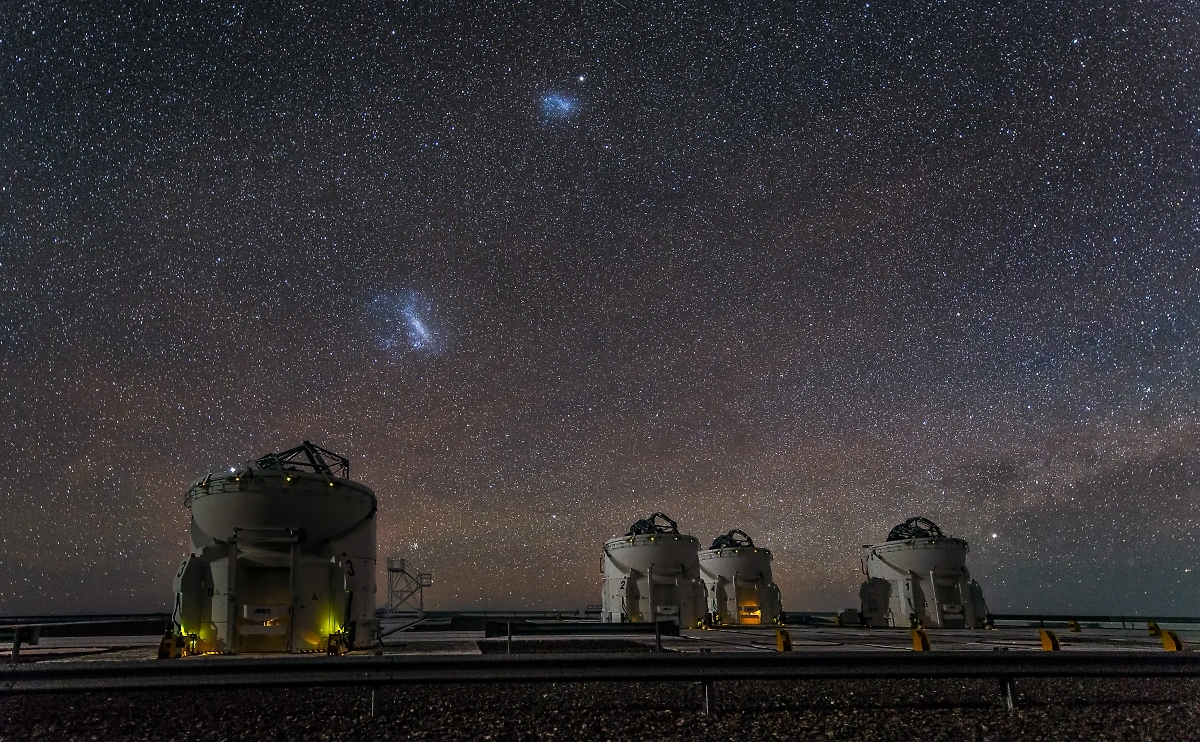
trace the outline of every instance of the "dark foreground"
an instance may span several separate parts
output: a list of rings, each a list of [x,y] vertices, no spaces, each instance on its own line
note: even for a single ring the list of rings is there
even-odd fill
[[[376,716],[372,717],[369,688],[322,688],[278,690],[72,694],[0,697],[0,740],[256,740],[527,740],[689,740],[774,739],[937,740],[1076,739],[1103,740],[1194,739],[1200,726],[1200,681],[1165,679],[1018,681],[1016,711],[1002,709],[994,681],[872,681],[730,682],[715,684],[716,708],[711,716],[701,714],[701,689],[696,683],[590,683],[543,685],[386,687],[378,691]]]

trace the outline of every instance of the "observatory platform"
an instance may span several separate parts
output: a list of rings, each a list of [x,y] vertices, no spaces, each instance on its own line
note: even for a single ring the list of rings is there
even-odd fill
[[[655,635],[634,624],[627,624],[628,631],[592,620],[545,620],[549,612],[524,615],[431,613],[418,625],[412,617],[382,618],[383,646],[353,651],[351,655],[475,655],[509,653],[508,637],[488,636],[485,623],[530,622],[545,628],[534,633],[513,632],[510,651],[515,654],[543,654],[593,652],[656,652],[660,641],[662,651],[674,653],[714,652],[777,653],[776,626],[736,626],[705,630],[682,629],[677,636],[663,635],[656,641]],[[153,660],[158,656],[159,636],[42,636],[37,644],[20,648],[20,663],[54,660]],[[913,652],[911,633],[908,629],[836,626],[831,621],[820,625],[787,625],[793,653],[886,652]],[[1039,620],[1031,616],[1026,620],[1007,620],[1003,626],[985,631],[966,629],[926,629],[932,651],[950,653],[1010,651],[1043,652]],[[1123,629],[1118,621],[1084,622],[1077,633],[1061,620],[1046,623],[1056,634],[1063,652],[1094,652],[1163,651],[1163,640],[1147,628],[1147,623],[1127,621]],[[1174,623],[1156,623],[1155,630],[1174,630],[1188,649],[1200,645],[1200,618]],[[0,635],[0,664],[11,661],[10,638]],[[184,662],[205,661],[204,656],[184,658]],[[600,627],[604,633],[589,633],[589,627]]]

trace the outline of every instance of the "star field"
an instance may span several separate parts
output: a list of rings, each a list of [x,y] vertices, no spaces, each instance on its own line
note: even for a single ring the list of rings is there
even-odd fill
[[[352,475],[378,492],[380,555],[406,556],[437,575],[426,606],[576,608],[599,602],[601,542],[658,509],[703,541],[737,527],[771,550],[786,610],[856,607],[859,545],[883,539],[893,524],[923,514],[972,544],[968,564],[993,610],[1195,614],[1200,590],[1200,82],[1200,5],[1118,2],[1101,9],[1028,2],[725,4],[369,3],[354,11],[209,2],[84,10],[35,2],[0,4],[0,420],[8,471],[0,488],[0,614],[164,610],[187,539],[183,491],[196,476],[309,440],[351,457]]]

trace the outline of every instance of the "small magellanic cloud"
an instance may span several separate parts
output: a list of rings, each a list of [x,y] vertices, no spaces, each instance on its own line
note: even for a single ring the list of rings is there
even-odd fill
[[[544,96],[541,100],[541,108],[543,116],[554,119],[560,119],[569,117],[577,111],[577,104],[575,100],[565,95],[557,93],[551,93]]]

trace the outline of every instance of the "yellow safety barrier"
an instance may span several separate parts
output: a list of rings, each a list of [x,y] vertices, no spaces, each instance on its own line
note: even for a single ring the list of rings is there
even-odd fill
[[[1075,620],[1069,620],[1068,623],[1069,631],[1073,633],[1081,633],[1081,627],[1079,621]]]
[[[1162,630],[1160,635],[1165,651],[1183,651],[1183,642],[1175,631],[1169,630]]]
[[[785,629],[777,629],[775,633],[776,635],[776,639],[777,651],[784,652],[788,652],[793,651],[793,647],[792,640],[790,636],[790,632]]]
[[[1156,622],[1152,621],[1147,622],[1147,627],[1150,635],[1155,636],[1161,636],[1162,631]]]
[[[925,651],[931,651],[931,647],[928,635],[923,628],[912,628],[912,634],[913,650],[918,652]]]
[[[1039,635],[1043,651],[1061,651],[1061,644],[1054,631],[1047,629],[1039,629]]]
[[[161,639],[157,655],[158,659],[177,659],[184,656],[185,646],[184,638],[167,632]]]

